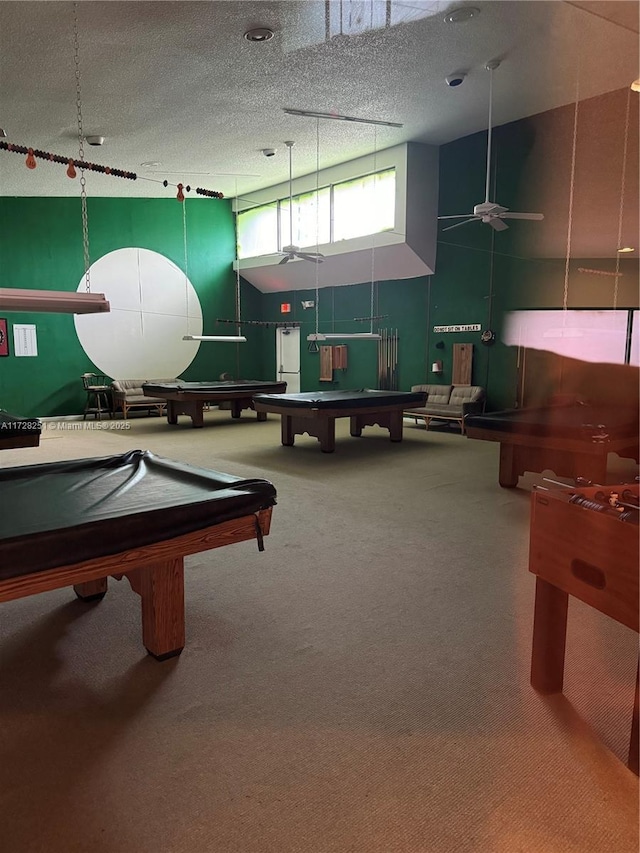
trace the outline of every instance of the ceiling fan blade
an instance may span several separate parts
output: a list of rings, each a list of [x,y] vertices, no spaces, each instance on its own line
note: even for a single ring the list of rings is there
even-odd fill
[[[490,225],[494,230],[499,231],[503,231],[508,229],[508,225],[502,221],[502,219],[498,217],[493,217],[488,220]]]
[[[476,221],[480,219],[480,217],[471,217],[463,221],[447,227],[442,229],[442,233],[456,228],[466,224],[472,221]]]
[[[539,213],[525,213],[509,212],[501,215],[501,218],[505,218],[525,220],[534,220],[539,221],[544,219],[544,215]]]
[[[438,220],[451,219],[456,219],[467,218],[474,215],[469,213],[465,213],[465,214],[454,215],[450,215],[438,216]]]
[[[278,263],[278,265],[286,264],[292,257],[292,255],[286,254]]]
[[[295,257],[305,260],[316,263],[322,263],[324,259],[323,255],[317,254],[310,254],[302,252],[297,252]]]

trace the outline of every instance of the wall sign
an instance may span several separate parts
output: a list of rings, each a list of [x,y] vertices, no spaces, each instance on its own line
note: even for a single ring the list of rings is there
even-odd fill
[[[9,356],[9,349],[8,338],[7,323],[6,319],[0,318],[0,356]]]
[[[289,313],[291,312],[291,304],[289,303],[281,303],[280,308],[280,310],[282,314]]]
[[[436,333],[461,332],[474,331],[481,331],[481,324],[458,324],[460,325],[436,326],[433,327],[433,331]]]
[[[14,348],[14,353],[16,357],[34,357],[38,355],[36,328],[35,324],[13,324]]]

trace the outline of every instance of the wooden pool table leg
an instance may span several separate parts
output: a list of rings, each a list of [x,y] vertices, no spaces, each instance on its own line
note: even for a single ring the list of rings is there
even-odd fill
[[[327,453],[335,452],[335,418],[328,417],[318,419],[317,428],[317,436],[320,442],[321,451]]]
[[[501,487],[508,488],[512,488],[517,486],[519,476],[516,447],[512,443],[500,442],[499,475],[499,483]]]
[[[204,425],[204,421],[203,417],[204,407],[203,401],[193,400],[188,407],[188,414],[192,421],[192,428],[202,428]]]
[[[178,417],[175,402],[171,400],[167,400],[167,420],[169,424],[174,425],[178,424]]]
[[[97,601],[102,599],[106,593],[108,588],[108,579],[106,577],[73,585],[74,591],[77,597],[84,601]]]
[[[241,417],[242,407],[242,402],[237,399],[230,401],[231,413],[232,419],[238,419]]]
[[[390,435],[390,440],[393,442],[398,442],[402,441],[403,435],[403,416],[401,411],[391,411],[389,414],[388,426]]]
[[[146,568],[137,569],[126,573],[133,590],[141,596],[143,643],[149,653],[159,661],[180,654],[185,644],[184,579],[184,567],[182,558],[174,558]]]
[[[294,446],[294,432],[292,416],[281,414],[281,443],[285,446]]]
[[[563,688],[568,604],[568,594],[537,576],[536,583],[531,672],[531,685],[538,691],[544,694],[561,693]]]

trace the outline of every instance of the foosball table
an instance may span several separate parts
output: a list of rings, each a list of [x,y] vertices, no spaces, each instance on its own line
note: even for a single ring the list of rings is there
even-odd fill
[[[529,570],[536,575],[536,584],[531,673],[531,685],[544,695],[563,691],[568,599],[571,595],[635,631],[639,631],[639,485],[635,483],[615,486],[577,485],[573,487],[553,488],[537,487],[532,494]],[[628,765],[638,775],[639,732],[639,706],[638,677],[637,675]]]

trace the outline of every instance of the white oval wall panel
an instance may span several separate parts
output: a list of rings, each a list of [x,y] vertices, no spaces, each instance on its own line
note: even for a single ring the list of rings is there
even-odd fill
[[[110,313],[74,315],[76,331],[81,345],[87,355],[100,371],[114,379],[140,378],[149,379],[177,378],[191,364],[199,348],[199,342],[186,342],[181,339],[186,334],[201,335],[203,326],[201,305],[195,290],[183,271],[165,256],[151,250],[131,247],[116,250],[103,256],[90,266],[90,284],[92,292],[105,294],[111,308]],[[76,290],[85,291],[84,276]]]

